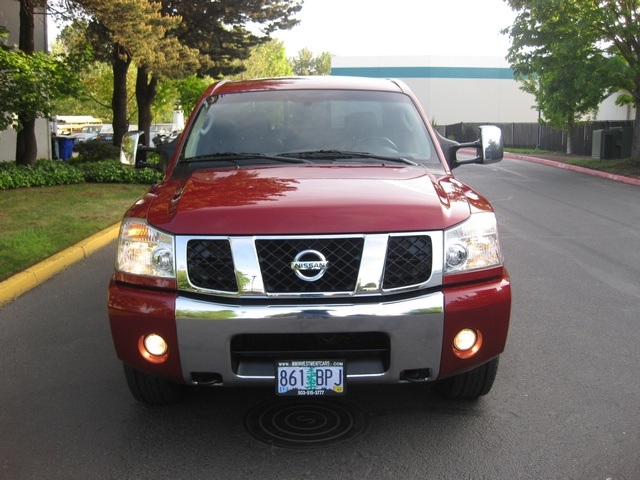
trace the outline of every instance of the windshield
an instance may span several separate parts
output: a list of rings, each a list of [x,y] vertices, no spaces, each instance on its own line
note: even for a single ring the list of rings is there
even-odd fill
[[[402,93],[370,91],[336,90],[290,90],[249,92],[210,97],[201,108],[188,135],[181,158],[187,161],[198,158],[208,158],[225,153],[257,153],[265,155],[293,155],[297,152],[306,154],[305,159],[311,153],[344,152],[363,152],[381,156],[398,157],[420,162],[440,165],[425,125],[410,98]]]

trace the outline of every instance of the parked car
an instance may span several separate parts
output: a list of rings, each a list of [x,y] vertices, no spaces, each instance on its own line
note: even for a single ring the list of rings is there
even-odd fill
[[[103,142],[107,142],[112,143],[113,141],[114,133],[112,124],[106,124],[101,126],[101,128],[94,140]]]
[[[74,149],[80,143],[91,141],[96,141],[113,142],[113,128],[111,124],[100,124],[98,125],[89,125],[82,127],[81,132],[71,136],[74,140]]]
[[[304,77],[216,83],[202,95],[165,168],[165,180],[135,202],[124,216],[118,241],[115,273],[109,287],[109,318],[115,348],[133,396],[143,403],[164,404],[179,400],[186,386],[272,386],[275,395],[318,396],[343,395],[360,384],[432,383],[448,398],[475,398],[490,392],[507,339],[511,299],[510,282],[499,241],[496,217],[487,199],[454,176],[451,169],[467,162],[490,163],[502,159],[501,130],[491,126],[481,127],[478,141],[463,145],[437,136],[413,93],[401,81],[339,77]],[[123,138],[122,161],[126,164],[145,168],[146,145],[138,131]],[[465,162],[457,152],[463,147],[477,149],[478,156]]]
[[[80,132],[70,135],[74,140],[76,144],[84,142],[95,139],[102,127],[101,123],[94,125],[87,125],[82,127]]]

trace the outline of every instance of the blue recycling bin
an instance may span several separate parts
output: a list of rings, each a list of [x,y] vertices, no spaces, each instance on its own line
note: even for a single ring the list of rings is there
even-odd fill
[[[74,143],[74,139],[69,137],[57,137],[59,160],[67,161],[72,156]]]

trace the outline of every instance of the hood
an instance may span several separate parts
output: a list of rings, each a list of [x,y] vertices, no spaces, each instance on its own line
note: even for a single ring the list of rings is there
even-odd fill
[[[469,202],[461,184],[451,177],[444,177],[437,181],[426,169],[420,167],[358,166],[279,166],[249,169],[196,170],[187,179],[166,181],[140,200],[135,210],[146,208],[149,222],[156,227],[175,234],[216,235],[243,235],[334,234],[440,230],[464,220],[471,214]]]

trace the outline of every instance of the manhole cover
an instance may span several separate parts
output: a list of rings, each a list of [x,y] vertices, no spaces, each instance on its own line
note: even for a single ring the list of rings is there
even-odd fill
[[[349,441],[365,431],[367,424],[367,419],[364,413],[354,406],[341,402],[302,401],[273,401],[258,405],[248,412],[244,420],[244,426],[247,432],[259,441],[278,447],[298,449],[318,449],[337,445]]]

